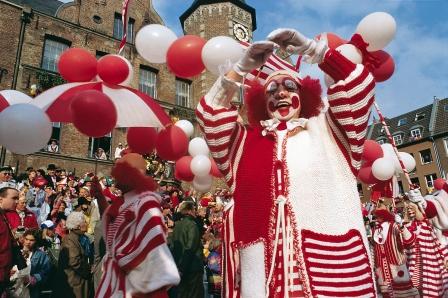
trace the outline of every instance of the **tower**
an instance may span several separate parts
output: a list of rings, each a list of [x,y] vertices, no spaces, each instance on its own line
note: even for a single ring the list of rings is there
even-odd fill
[[[252,41],[253,36],[253,32],[256,28],[256,20],[255,9],[247,4],[245,0],[230,0],[226,1],[214,0],[194,0],[191,6],[180,16],[180,20],[184,33],[190,35],[196,35],[208,40],[213,37],[218,36],[229,36],[239,41]],[[203,73],[195,78],[192,83],[193,87],[193,96],[195,103],[205,94],[215,81],[216,76],[205,70]]]

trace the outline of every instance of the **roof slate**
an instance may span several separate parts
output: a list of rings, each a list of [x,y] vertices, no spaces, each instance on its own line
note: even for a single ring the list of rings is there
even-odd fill
[[[16,4],[21,5],[21,6],[26,5],[30,6],[34,10],[42,12],[49,15],[55,16],[57,10],[60,6],[64,4],[63,2],[56,0],[7,0],[9,1]]]

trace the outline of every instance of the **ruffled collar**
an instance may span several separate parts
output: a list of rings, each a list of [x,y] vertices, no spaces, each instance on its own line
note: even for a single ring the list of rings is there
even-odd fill
[[[297,127],[301,127],[305,130],[308,119],[304,118],[293,118],[286,122],[281,121],[276,118],[271,118],[273,119],[264,120],[260,121],[261,126],[263,127],[262,134],[264,136],[266,136],[269,132],[273,132],[278,130],[282,130],[291,131],[297,128]]]

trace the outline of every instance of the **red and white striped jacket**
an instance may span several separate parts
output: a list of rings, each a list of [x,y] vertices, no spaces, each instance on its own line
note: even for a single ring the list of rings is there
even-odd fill
[[[134,294],[147,294],[143,297],[153,297],[147,293],[154,293],[161,289],[166,292],[166,287],[178,284],[180,278],[175,263],[167,246],[162,214],[160,208],[160,198],[156,193],[147,191],[139,194],[132,192],[124,194],[124,203],[119,207],[117,216],[107,210],[104,219],[104,233],[107,252],[103,260],[103,273],[100,285],[96,293],[96,297],[130,297]]]
[[[446,246],[442,246],[436,236],[428,220],[425,219],[421,221],[415,220],[410,223],[407,227],[410,233],[410,238],[404,239],[404,243],[407,248],[407,261],[411,277],[413,283],[422,293],[424,297],[448,297],[448,272],[447,268],[448,260],[448,251]]]
[[[232,243],[227,243],[227,252],[234,253],[261,243],[265,250],[259,262],[264,262],[265,269],[261,277],[268,283],[266,290],[272,293],[282,292],[287,285],[289,289],[296,289],[293,276],[268,275],[274,258],[280,259],[274,243],[283,248],[287,245],[288,249],[282,251],[293,254],[291,259],[297,268],[287,268],[288,264],[281,264],[285,271],[300,276],[303,296],[314,297],[319,295],[335,297],[374,297],[375,293],[372,271],[356,185],[355,175],[359,167],[371,105],[374,99],[374,79],[362,65],[355,65],[336,51],[328,50],[323,63],[318,66],[337,81],[328,91],[329,110],[307,120],[304,129],[298,128],[300,121],[290,123],[285,131],[275,130],[264,137],[260,128],[244,126],[237,122],[238,114],[237,108],[229,104],[236,88],[233,83],[221,78],[215,84],[209,92],[199,103],[196,114],[212,154],[234,195],[234,207],[227,215],[234,225],[226,227],[225,233],[232,239]],[[264,286],[247,285],[245,294],[244,285],[249,275],[256,276],[255,272],[243,272],[251,266],[241,266],[241,283],[238,282],[238,268],[226,268],[226,272],[235,272],[225,294],[230,297],[237,295],[257,297],[261,294],[253,292],[250,288],[264,290]],[[286,166],[280,180],[285,184],[285,202],[279,207],[276,194],[276,166],[279,162]],[[280,211],[292,233],[280,233],[276,226]],[[234,256],[225,257],[225,266],[238,265]],[[285,279],[291,281],[283,285]],[[282,239],[276,240],[279,233]],[[239,262],[245,262],[242,256]]]

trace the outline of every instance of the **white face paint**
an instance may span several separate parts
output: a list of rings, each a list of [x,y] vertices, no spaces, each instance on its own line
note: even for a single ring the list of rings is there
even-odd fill
[[[271,78],[265,85],[265,93],[267,98],[266,107],[270,118],[275,118],[281,121],[288,121],[294,118],[298,118],[301,108],[299,93],[300,86],[296,79],[287,75],[279,75]]]

